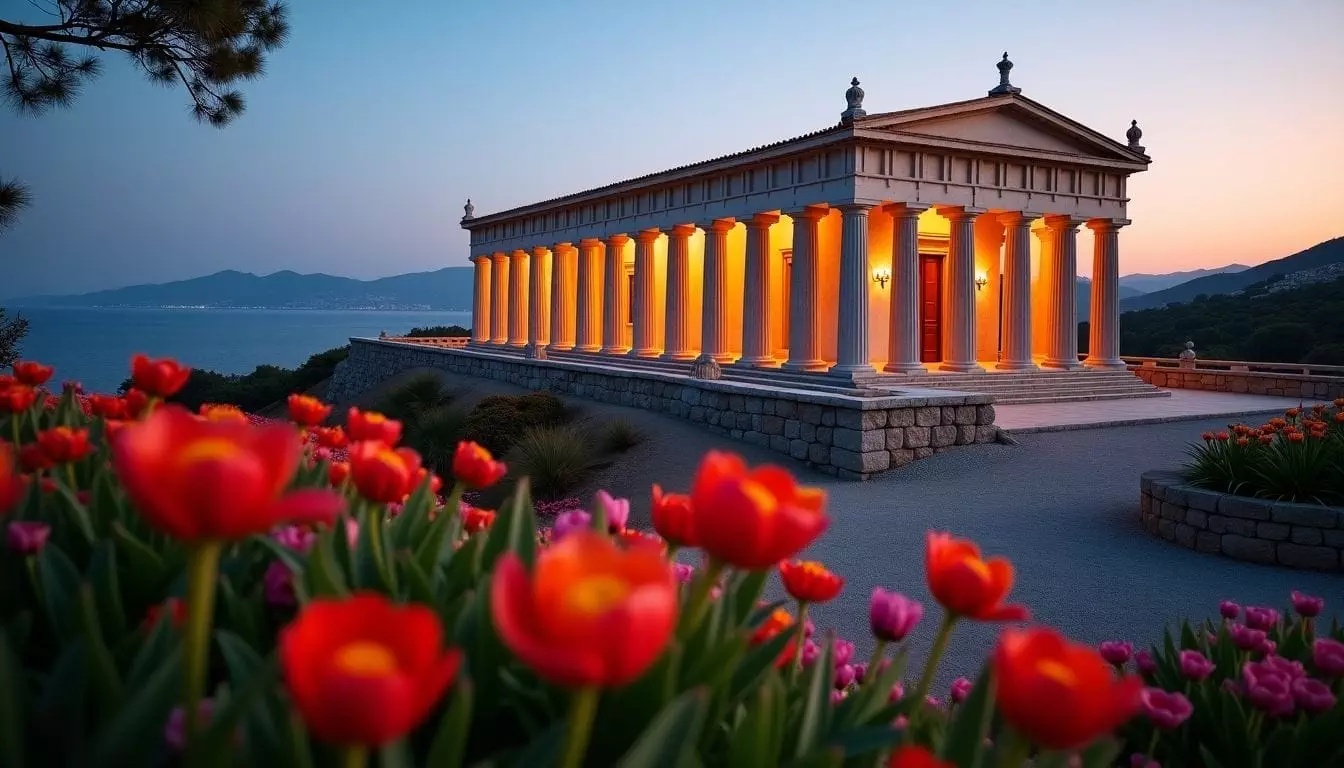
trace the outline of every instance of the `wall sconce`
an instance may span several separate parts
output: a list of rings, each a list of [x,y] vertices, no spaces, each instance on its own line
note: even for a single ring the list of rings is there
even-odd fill
[[[974,281],[977,291],[983,290],[983,289],[988,283],[988,277],[983,273],[977,273]]]
[[[885,269],[878,269],[873,271],[873,281],[879,284],[882,289],[884,290],[891,276],[889,270]]]

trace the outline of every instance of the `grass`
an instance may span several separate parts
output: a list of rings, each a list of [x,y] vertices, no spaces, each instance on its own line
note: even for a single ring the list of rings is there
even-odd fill
[[[426,371],[414,375],[384,395],[375,406],[376,410],[391,418],[406,422],[412,422],[421,414],[437,408],[449,405],[454,398],[454,393],[445,386],[436,373]]]
[[[413,421],[409,421],[405,442],[420,454],[425,465],[430,467],[445,479],[451,477],[451,468],[456,445],[466,432],[467,414],[462,408],[451,405],[438,405],[418,412]]]
[[[602,429],[602,445],[607,453],[624,453],[639,444],[645,439],[644,433],[629,420],[622,418],[617,418],[606,423]]]
[[[593,451],[591,438],[582,429],[570,424],[531,427],[512,449],[507,458],[511,474],[516,477],[526,476],[530,478],[534,495],[543,499],[559,498],[579,485],[596,466],[596,457]]]

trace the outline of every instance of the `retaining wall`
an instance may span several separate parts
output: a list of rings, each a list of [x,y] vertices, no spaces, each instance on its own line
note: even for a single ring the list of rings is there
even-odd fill
[[[1332,400],[1344,396],[1344,377],[1330,376],[1190,368],[1178,368],[1131,365],[1129,369],[1145,382],[1159,387],[1202,390],[1304,398],[1307,402]]]

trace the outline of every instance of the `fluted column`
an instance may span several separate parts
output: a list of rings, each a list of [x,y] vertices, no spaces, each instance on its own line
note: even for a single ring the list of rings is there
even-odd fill
[[[577,342],[576,351],[585,352],[598,352],[601,348],[603,277],[601,242],[596,239],[585,239],[580,242],[579,247],[577,278],[578,287],[577,326]]]
[[[743,355],[737,362],[740,366],[773,367],[777,364],[771,345],[771,323],[772,317],[770,299],[771,270],[770,227],[779,220],[779,215],[774,213],[760,213],[746,221],[746,250],[743,319]]]
[[[624,234],[617,234],[609,237],[605,244],[605,255],[602,354],[623,354],[630,349],[625,342],[625,328],[629,298],[626,294],[626,277],[624,265],[624,248],[631,238]]]
[[[1031,279],[1030,224],[1039,215],[1034,213],[1012,212],[1000,215],[999,220],[1005,227],[1004,267],[1001,326],[1002,330],[1001,358],[996,367],[1003,370],[1027,370],[1036,368],[1032,356],[1031,329]]]
[[[948,257],[946,266],[943,311],[944,361],[940,369],[957,372],[978,372],[983,370],[976,360],[975,303],[975,248],[974,219],[986,209],[966,207],[938,208],[938,213],[948,219],[950,228]]]
[[[636,239],[634,270],[633,318],[633,347],[629,354],[638,357],[656,357],[660,354],[657,337],[656,298],[657,282],[655,252],[655,244],[660,234],[657,228],[638,232]]]
[[[1071,216],[1055,215],[1044,218],[1050,233],[1050,257],[1048,263],[1047,279],[1049,283],[1049,342],[1045,360],[1041,363],[1044,367],[1069,370],[1081,367],[1077,354],[1076,279],[1076,239],[1078,228],[1084,219]]]
[[[694,359],[695,355],[690,351],[689,315],[691,295],[690,288],[689,237],[696,231],[694,225],[680,224],[668,230],[665,321],[665,338],[663,359],[682,361]]]
[[[550,337],[552,252],[546,247],[538,246],[533,249],[530,261],[530,273],[529,322],[528,343],[534,346],[544,347],[549,344]]]
[[[731,361],[727,328],[727,235],[734,225],[733,219],[717,219],[700,225],[705,232],[703,281],[702,332],[701,358],[710,358],[719,363]]]
[[[890,311],[890,326],[887,364],[883,370],[894,373],[922,373],[926,370],[921,361],[920,332],[920,291],[918,225],[919,215],[929,207],[923,204],[900,203],[888,208],[893,218],[893,232]]]
[[[471,258],[475,266],[474,283],[471,344],[476,345],[487,343],[490,339],[491,315],[491,260],[489,256],[482,255]]]
[[[516,250],[509,255],[510,278],[509,283],[509,315],[508,342],[509,346],[522,347],[527,344],[528,322],[528,307],[529,295],[528,272],[529,256],[526,251]]]
[[[1089,351],[1084,363],[1089,367],[1107,369],[1122,369],[1126,367],[1119,350],[1119,274],[1118,229],[1129,222],[1123,219],[1093,219],[1086,224],[1094,232],[1094,252],[1089,321]]]
[[[817,315],[817,278],[819,255],[819,221],[828,213],[824,207],[809,207],[787,212],[793,221],[793,236],[789,331],[789,357],[783,368],[797,371],[820,371],[826,369],[826,362],[820,358],[820,346]]]
[[[556,351],[572,350],[575,345],[576,311],[577,289],[575,278],[577,252],[567,241],[552,245],[550,338],[548,349]]]
[[[492,255],[492,278],[493,298],[491,308],[492,314],[490,343],[497,345],[508,344],[509,304],[509,259],[506,254],[499,252]]]
[[[837,363],[828,370],[830,374],[851,377],[875,374],[875,370],[869,362],[868,335],[868,283],[870,279],[868,252],[868,215],[872,206],[867,204],[847,204],[838,206],[842,213],[842,236],[840,262],[837,334]]]

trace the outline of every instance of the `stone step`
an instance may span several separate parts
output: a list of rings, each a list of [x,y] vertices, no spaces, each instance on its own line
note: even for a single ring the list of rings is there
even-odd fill
[[[1171,392],[1160,390],[1149,392],[1141,392],[1102,394],[1077,396],[1071,395],[1047,395],[1010,397],[1002,398],[995,396],[995,405],[1016,405],[1054,403],[1081,402],[1125,399],[1171,397]]]
[[[1130,384],[1110,384],[1108,385],[1084,385],[1065,387],[1021,386],[993,388],[989,387],[975,387],[972,391],[993,395],[997,397],[1006,397],[1022,395],[1029,395],[1048,394],[1052,395],[1113,393],[1122,392],[1147,392],[1152,391],[1156,388],[1142,385],[1137,386]]]

